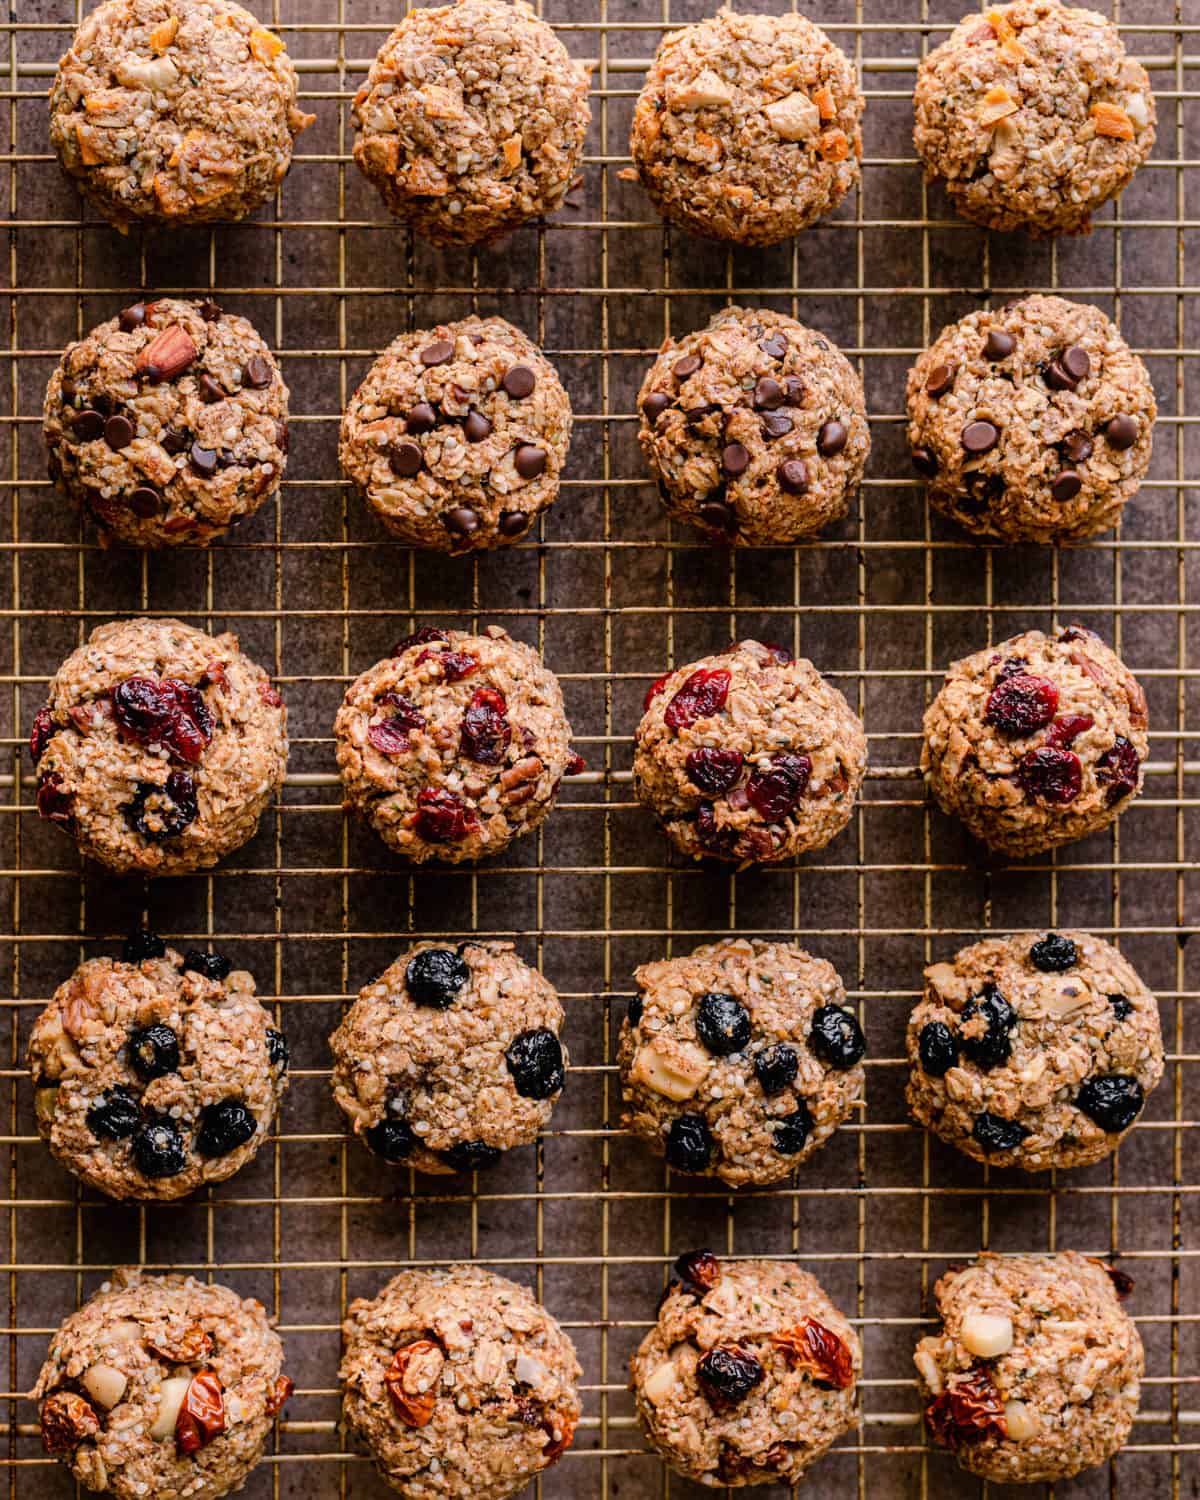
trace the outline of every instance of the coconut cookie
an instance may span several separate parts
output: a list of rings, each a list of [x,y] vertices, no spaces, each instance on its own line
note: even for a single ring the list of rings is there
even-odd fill
[[[1112,1457],[1128,1439],[1139,1402],[1139,1384],[1144,1368],[1143,1347],[1135,1325],[1120,1303],[1133,1287],[1126,1274],[1072,1251],[1058,1254],[1002,1257],[983,1253],[975,1263],[946,1272],[935,1285],[935,1297],[943,1331],[920,1340],[914,1355],[929,1434],[938,1445],[952,1449],[963,1470],[997,1484],[1044,1483],[1067,1479]]]
[[[236,635],[210,636],[177,620],[140,618],[103,624],[65,661],[51,681],[48,702],[35,716],[29,747],[38,775],[36,800],[39,814],[71,835],[83,853],[120,873],[172,875],[209,867],[253,837],[261,815],[283,785],[287,760],[286,707],[264,671],[240,652]]]
[[[127,941],[121,962],[102,957],[84,962],[60,988],[34,1024],[26,1053],[34,1088],[38,1130],[57,1160],[87,1184],[115,1199],[173,1200],[231,1176],[254,1157],[267,1138],[287,1082],[287,1041],[256,998],[254,978],[220,955],[193,949],[182,956],[151,933],[137,932]]]
[[[946,328],[908,376],[909,439],[914,467],[925,478],[932,506],[976,535],[1008,541],[1050,543],[1082,539],[1114,527],[1149,467],[1156,406],[1147,369],[1099,308],[1039,294],[996,310],[981,310]]]
[[[970,832],[993,850],[1022,858],[1092,834],[1112,822],[1141,788],[1148,747],[1146,699],[1138,681],[1116,654],[1091,631],[1072,624],[1051,637],[1034,630],[952,664],[940,691],[925,713],[921,765],[930,788],[943,811],[962,820]]]
[[[334,1062],[332,1085],[335,1101],[370,1149],[385,1160],[430,1173],[466,1171],[493,1165],[505,1150],[532,1142],[549,1120],[564,1083],[568,1055],[559,1038],[565,1015],[554,988],[540,973],[523,962],[510,943],[491,942],[448,948],[425,942],[413,947],[363,990],[330,1041]]]
[[[924,996],[910,1019],[907,1042],[911,1071],[907,1098],[914,1119],[974,1159],[1029,1171],[1089,1165],[1112,1153],[1133,1124],[1163,1072],[1163,1048],[1157,1003],[1128,961],[1107,942],[1079,931],[991,938],[961,950],[953,960],[926,968]]]
[[[461,0],[457,5],[413,10],[384,42],[353,102],[354,159],[392,214],[435,243],[476,244],[497,238],[558,207],[579,170],[589,120],[587,67],[573,61],[549,27],[527,5]]]
[[[788,1262],[722,1260],[702,1249],[680,1256],[654,1326],[631,1360],[631,1382],[645,1436],[675,1472],[704,1486],[794,1485],[855,1420],[856,1382],[861,1372],[861,1350],[855,1331],[812,1276]]]
[[[457,553],[509,545],[526,534],[540,513],[556,500],[573,424],[570,401],[552,365],[525,335],[501,318],[473,318],[398,337],[376,361],[350,401],[342,420],[339,450],[341,470],[363,495],[381,522],[408,545]]]
[[[785,1177],[823,1145],[859,1102],[864,1084],[865,1039],[855,1015],[846,1008],[842,982],[832,965],[790,944],[734,939],[698,948],[691,956],[644,964],[635,973],[638,991],[620,1031],[618,1058],[625,1108],[621,1122],[678,1171],[717,1177],[733,1186],[770,1184]]]
[[[281,39],[233,0],[106,0],[86,17],[60,63],[50,94],[50,139],[62,165],[101,214],[123,232],[136,223],[178,226],[242,218],[269,200],[289,169],[296,137],[315,120],[297,107],[297,75]]]
[[[32,1394],[39,1403],[42,1440],[46,1451],[64,1463],[84,1489],[108,1492],[122,1500],[216,1500],[240,1488],[261,1458],[276,1415],[291,1395],[294,1383],[282,1372],[283,1348],[258,1300],[241,1298],[229,1288],[178,1275],[148,1276],[133,1268],[119,1268],[91,1299],[59,1326]]]
[[[796,234],[832,211],[859,181],[862,146],[860,124],[865,102],[853,66],[822,30],[800,15],[744,15],[722,10],[715,16],[664,36],[635,107],[630,149],[642,184],[665,217],[697,234],[747,245],[771,245]]]
[[[501,852],[517,837],[539,827],[553,805],[563,776],[583,769],[583,761],[572,752],[560,685],[533,649],[492,625],[480,636],[425,627],[396,645],[393,654],[363,673],[347,691],[334,725],[338,762],[348,802],[394,850],[412,860],[473,861]]]
[[[49,383],[44,404],[44,431],[51,475],[73,500],[96,521],[104,540],[146,547],[206,543],[254,513],[278,491],[286,467],[288,443],[288,392],[271,352],[251,324],[207,299],[200,303],[165,298],[134,303],[66,350]]]
[[[997,230],[1025,229],[1038,237],[1089,232],[1092,212],[1121,193],[1151,151],[1155,138],[1155,104],[1146,70],[1126,53],[1116,26],[1094,11],[1063,6],[1056,0],[1019,0],[968,16],[921,63],[916,81],[914,143],[930,178],[941,178],[958,212],[974,223]]]
[[[385,1483],[410,1500],[506,1500],[558,1460],[570,1445],[581,1413],[576,1384],[581,1372],[571,1340],[526,1288],[476,1266],[461,1265],[445,1271],[403,1270],[373,1300],[355,1299],[343,1326],[345,1351],[339,1372],[344,1392],[344,1418],[353,1435],[368,1449]]]
[[[766,309],[727,308],[706,327],[677,341],[667,338],[639,394],[640,442],[670,515],[701,528],[713,542],[765,546],[789,544],[842,518],[861,483],[870,442],[862,385],[850,363],[828,339],[785,316]]]
[[[748,640],[662,676],[650,688],[635,739],[633,776],[635,795],[656,814],[673,843],[684,854],[742,863],[775,862],[826,846],[847,824],[865,773],[866,739],[862,725],[840,692],[825,681],[809,661],[793,659],[783,648]]]

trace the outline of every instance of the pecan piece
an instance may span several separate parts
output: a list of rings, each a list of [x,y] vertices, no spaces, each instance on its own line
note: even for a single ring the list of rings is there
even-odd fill
[[[854,1381],[853,1361],[850,1350],[842,1340],[827,1327],[814,1318],[806,1318],[803,1322],[793,1327],[771,1335],[771,1342],[782,1350],[789,1361],[798,1369],[806,1370],[819,1383],[837,1389],[847,1389]]]
[[[444,1357],[438,1344],[428,1339],[420,1339],[395,1351],[391,1365],[385,1373],[384,1382],[397,1415],[410,1427],[424,1427],[432,1419],[437,1397],[434,1387],[440,1376]]]
[[[197,347],[183,327],[177,324],[172,324],[159,332],[153,340],[141,350],[136,363],[136,373],[155,384],[174,379],[188,369],[198,355]]]
[[[274,1383],[268,1394],[265,1408],[268,1416],[275,1416],[290,1398],[294,1390],[294,1383],[289,1376],[281,1374]]]
[[[528,755],[518,761],[500,775],[500,785],[504,801],[509,805],[517,805],[531,797],[536,789],[536,783],[545,768],[542,761],[537,755]]]
[[[40,1416],[41,1437],[46,1452],[52,1454],[71,1452],[84,1440],[97,1434],[100,1429],[100,1421],[93,1407],[80,1395],[67,1391],[56,1391],[50,1395],[42,1405]]]

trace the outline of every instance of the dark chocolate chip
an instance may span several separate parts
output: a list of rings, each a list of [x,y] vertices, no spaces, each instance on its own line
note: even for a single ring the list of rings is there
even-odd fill
[[[105,420],[99,412],[89,409],[84,409],[76,414],[72,421],[72,434],[77,441],[84,442],[94,441],[104,436]]]
[[[176,455],[186,450],[189,445],[189,437],[187,431],[171,425],[166,428],[160,440],[162,448],[169,454]]]
[[[1137,441],[1140,429],[1137,419],[1128,414],[1119,414],[1110,420],[1105,426],[1105,435],[1109,446],[1119,451],[1130,448]]]
[[[290,445],[288,424],[282,420],[276,420],[275,427],[276,445],[284,454],[288,453]]]
[[[1054,360],[1045,368],[1043,375],[1046,385],[1052,389],[1058,391],[1074,390],[1077,383],[1058,360]]]
[[[521,400],[532,394],[536,384],[536,378],[533,370],[526,365],[513,365],[502,378],[503,389],[512,399]]]
[[[793,419],[784,412],[765,412],[760,420],[764,434],[770,439],[780,438],[793,430]]]
[[[160,498],[157,492],[151,488],[143,486],[134,490],[129,498],[129,507],[139,517],[148,518],[157,514],[160,508]]]
[[[215,450],[204,447],[198,442],[194,442],[190,450],[189,459],[191,465],[195,472],[202,477],[210,477],[217,471],[218,463],[218,456]]]
[[[464,435],[469,443],[479,443],[489,437],[493,429],[491,421],[478,411],[472,409],[468,413],[464,423]]]
[[[1056,477],[1051,486],[1051,494],[1056,502],[1066,502],[1078,495],[1082,488],[1082,480],[1079,474],[1068,469],[1060,472]]]
[[[477,530],[479,525],[479,517],[476,511],[469,507],[461,506],[442,513],[441,518],[442,522],[451,533],[462,536],[468,536]]]
[[[210,298],[205,298],[200,304],[199,310],[205,322],[217,322],[222,316],[222,309],[216,301]]]
[[[721,466],[727,476],[736,477],[744,473],[750,465],[751,457],[748,449],[742,443],[734,442],[729,444],[723,449],[721,457]]]
[[[410,433],[416,435],[422,434],[433,430],[437,424],[437,415],[432,405],[426,402],[419,402],[408,411],[405,417],[406,430]]]
[[[1091,364],[1090,359],[1086,351],[1081,346],[1070,346],[1060,358],[1061,365],[1074,382],[1079,383],[1089,374]]]
[[[707,527],[724,532],[730,532],[736,529],[736,513],[730,505],[720,500],[707,500],[699,508],[699,518]]]
[[[399,442],[390,449],[389,456],[389,463],[393,473],[400,477],[410,478],[419,473],[423,466],[423,455],[419,446],[411,442]]]
[[[127,447],[133,441],[135,430],[132,422],[127,418],[121,415],[115,415],[108,418],[104,426],[104,437],[107,444],[113,451],[119,451]]]
[[[1002,360],[1011,355],[1015,347],[1015,341],[1011,335],[999,329],[991,329],[988,334],[984,348],[985,357],[990,361]]]
[[[911,450],[911,461],[915,470],[924,477],[932,478],[938,473],[938,466],[936,458],[931,450],[922,446]]]
[[[989,452],[999,440],[999,431],[990,421],[978,420],[968,424],[963,430],[961,436],[962,446],[966,452],[979,455]]]
[[[835,456],[843,451],[848,439],[848,430],[841,421],[834,420],[824,423],[818,434],[817,448],[820,455],[827,458]]]
[[[198,384],[201,397],[204,402],[210,404],[225,400],[225,392],[217,381],[207,373],[201,373],[198,378]]]
[[[146,317],[146,310],[144,302],[138,302],[122,310],[119,316],[119,325],[121,332],[132,332],[145,323]]]
[[[759,341],[759,348],[772,359],[783,359],[787,352],[787,339],[780,333],[776,332],[768,335]]]
[[[672,373],[676,379],[682,381],[694,374],[701,368],[703,361],[698,355],[688,355],[676,361],[672,368]]]
[[[644,400],[642,404],[642,411],[648,423],[653,427],[664,411],[668,409],[672,403],[670,396],[662,392],[651,392]]]
[[[452,359],[454,352],[454,345],[449,340],[437,339],[420,351],[419,358],[422,364],[428,367],[434,367],[448,362]]]
[[[1063,442],[1063,450],[1066,457],[1071,463],[1077,464],[1082,463],[1091,457],[1094,445],[1091,437],[1086,433],[1080,430],[1075,430],[1067,434]]]
[[[505,510],[500,513],[498,524],[501,534],[508,536],[518,536],[527,529],[533,518],[532,516],[524,512],[513,510]]]
[[[760,410],[774,410],[783,404],[785,399],[785,390],[780,382],[770,377],[762,377],[756,384],[753,394],[753,405]]]
[[[546,468],[547,456],[544,450],[529,444],[523,444],[516,449],[514,463],[518,475],[525,480],[536,479]]]
[[[949,391],[953,386],[956,374],[956,370],[954,366],[947,364],[939,364],[929,374],[926,384],[926,393],[936,400]]]
[[[792,375],[785,378],[786,404],[793,406],[800,406],[804,403],[806,391],[804,383],[800,377]]]
[[[779,483],[784,492],[796,496],[804,494],[808,490],[809,479],[806,464],[801,459],[793,459],[781,464],[777,472]]]

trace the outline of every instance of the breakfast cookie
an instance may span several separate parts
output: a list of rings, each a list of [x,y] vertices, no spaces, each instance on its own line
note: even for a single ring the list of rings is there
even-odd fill
[[[915,95],[915,145],[930,178],[941,178],[958,212],[974,223],[997,230],[1026,229],[1037,237],[1089,232],[1092,212],[1121,193],[1152,149],[1155,138],[1155,104],[1146,70],[1126,53],[1116,26],[1095,11],[1064,6],[1057,0],[1018,0],[967,16],[919,65]]]
[[[943,1331],[920,1340],[914,1355],[928,1430],[935,1443],[952,1450],[964,1471],[998,1484],[1034,1484],[1067,1479],[1114,1456],[1128,1438],[1138,1406],[1145,1357],[1137,1328],[1120,1303],[1133,1287],[1129,1277],[1104,1263],[1069,1251],[1056,1254],[1001,1256],[985,1253],[969,1265],[948,1271],[936,1284],[935,1297]]]
[[[915,1120],[976,1160],[1032,1171],[1089,1165],[1114,1152],[1163,1074],[1163,1048],[1157,1003],[1128,961],[1108,943],[1084,932],[1025,933],[986,940],[962,949],[951,962],[934,963],[925,970],[924,996],[911,1015],[906,1043],[911,1070],[907,1099]]]
[[[102,540],[147,547],[206,543],[254,513],[280,489],[288,446],[288,392],[272,354],[249,321],[224,312],[211,298],[200,303],[163,298],[135,303],[67,349],[49,381],[44,404],[44,430],[51,476],[100,528]]]
[[[746,245],[771,245],[798,233],[832,211],[859,181],[864,100],[853,65],[821,29],[800,15],[736,14],[724,8],[715,16],[664,36],[634,110],[630,152],[642,184],[665,217],[698,234]]]
[[[1018,858],[1033,855],[1092,834],[1110,824],[1140,790],[1148,748],[1146,699],[1139,683],[1117,655],[1092,631],[1072,624],[1050,637],[1033,630],[953,663],[925,716],[921,768],[941,810],[962,820],[971,834],[995,850]]]
[[[102,957],[84,962],[58,990],[34,1024],[26,1053],[34,1087],[37,1128],[56,1159],[88,1185],[115,1199],[174,1200],[231,1176],[254,1157],[267,1138],[287,1083],[287,1041],[256,998],[254,978],[220,955],[191,948],[182,956],[150,932],[136,932],[127,940],[121,962]]]
[[[510,1148],[531,1143],[548,1121],[563,1087],[568,1056],[559,1038],[565,1015],[553,986],[504,942],[469,942],[452,949],[422,942],[405,952],[373,983],[364,988],[329,1042],[334,1058],[332,1085],[335,1101],[369,1148],[383,1159],[429,1173],[465,1171],[492,1165]]]
[[[455,553],[506,546],[524,537],[539,514],[556,500],[572,428],[571,403],[552,365],[525,335],[503,319],[472,317],[431,330],[401,335],[378,358],[351,399],[341,423],[339,459],[343,475],[358,488],[379,520],[408,545]]]
[[[456,5],[412,10],[384,42],[353,102],[354,159],[392,214],[435,243],[477,244],[507,234],[526,222],[557,208],[579,171],[589,120],[587,67],[572,60],[551,29],[527,5],[461,0]]]
[[[492,625],[480,636],[425,627],[396,645],[393,654],[361,674],[346,693],[334,726],[338,761],[348,805],[360,814],[388,845],[411,860],[474,861],[503,851],[514,839],[539,827],[554,804],[563,776],[583,769],[583,761],[572,752],[560,686],[534,649]]]
[[[790,318],[770,310],[734,308],[724,309],[704,328],[677,341],[668,337],[644,380],[639,397],[641,445],[670,515],[699,527],[713,542],[762,546],[788,545],[842,518],[860,485],[870,443],[863,389],[855,370],[831,341]]]
[[[856,1332],[813,1277],[789,1262],[720,1260],[706,1249],[680,1255],[653,1327],[631,1360],[631,1381],[645,1437],[675,1472],[704,1486],[796,1485],[808,1468],[856,1421],[856,1384],[863,1360]]]
[[[845,1007],[845,991],[834,966],[790,944],[737,938],[698,948],[690,956],[643,964],[635,973],[638,991],[620,1031],[618,1058],[625,1108],[621,1122],[677,1171],[717,1177],[733,1186],[770,1184],[785,1177],[824,1144],[862,1098],[866,1042],[855,1015]]]
[[[179,1275],[151,1276],[132,1268],[118,1268],[82,1308],[67,1317],[54,1336],[32,1395],[39,1402],[41,1435],[46,1451],[60,1460],[86,1490],[107,1492],[122,1500],[214,1500],[239,1490],[262,1456],[276,1416],[292,1394],[293,1382],[281,1372],[284,1351],[260,1303],[222,1286]]]
[[[1100,309],[1039,294],[996,310],[981,310],[946,328],[910,371],[908,379],[909,440],[914,468],[925,478],[931,505],[976,535],[1005,541],[1052,543],[1082,539],[1114,527],[1149,467],[1156,407],[1148,371]]]
[[[123,232],[136,223],[179,226],[243,218],[272,197],[290,167],[295,139],[315,118],[297,108],[297,77],[282,40],[234,0],[105,0],[84,19],[60,64],[50,93],[50,141],[64,168],[102,215]]]
[[[211,866],[254,836],[261,815],[282,788],[287,762],[286,707],[264,671],[241,653],[236,635],[213,636],[171,618],[137,618],[103,624],[64,662],[51,681],[47,703],[35,716],[28,746],[38,774],[36,801],[39,814],[71,835],[83,853],[120,873],[172,876]]]
[[[581,1411],[576,1384],[581,1372],[571,1340],[526,1288],[474,1265],[459,1265],[445,1271],[407,1270],[391,1279],[376,1298],[352,1301],[343,1329],[344,1352],[339,1373],[343,1386],[345,1423],[369,1451],[384,1482],[410,1500],[506,1500],[558,1460],[571,1444]]]
[[[655,813],[674,844],[684,854],[742,863],[777,862],[826,845],[847,825],[865,773],[867,746],[863,726],[844,698],[806,659],[794,659],[781,647],[748,640],[659,677],[646,694],[645,712],[636,732],[633,777],[635,795]]]

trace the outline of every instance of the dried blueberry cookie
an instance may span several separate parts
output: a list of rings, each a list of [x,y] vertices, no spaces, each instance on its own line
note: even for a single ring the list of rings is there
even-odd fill
[[[281,39],[233,0],[106,0],[86,17],[59,65],[50,96],[50,140],[64,168],[102,215],[123,232],[136,223],[176,226],[240,219],[271,198],[290,167],[295,139],[315,118],[298,110],[296,72]]]
[[[919,67],[915,95],[915,145],[930,178],[941,178],[958,212],[974,223],[997,230],[1026,229],[1037,237],[1089,232],[1092,212],[1121,193],[1151,151],[1155,137],[1155,104],[1146,70],[1126,53],[1116,26],[1095,11],[1064,6],[1056,0],[1019,0],[967,16]]]
[[[794,659],[783,648],[748,640],[662,676],[649,689],[635,740],[634,793],[654,812],[677,848],[686,855],[744,863],[780,861],[826,845],[846,826],[865,773],[867,740],[861,723],[841,694],[805,659]]]
[[[476,244],[494,239],[559,206],[579,169],[589,120],[587,67],[571,60],[561,42],[527,5],[461,0],[453,6],[414,9],[384,42],[353,102],[354,159],[392,214],[435,243]]]
[[[514,839],[539,827],[553,805],[563,776],[583,769],[583,761],[572,753],[560,686],[533,649],[491,626],[480,636],[425,627],[397,644],[392,655],[361,674],[346,693],[335,723],[337,757],[348,805],[365,818],[384,841],[411,860],[471,861],[502,852]]]
[[[61,666],[51,682],[47,704],[35,716],[29,747],[38,775],[36,803],[41,816],[70,834],[84,854],[120,873],[172,876],[211,866],[254,836],[260,817],[283,785],[287,761],[286,709],[265,672],[242,654],[232,633],[214,637],[174,619],[139,618],[102,625]]]
[[[630,152],[642,184],[665,217],[697,234],[747,245],[772,245],[799,232],[831,212],[859,181],[864,100],[852,63],[821,29],[800,15],[735,14],[723,9],[715,16],[664,36],[634,110]]]
[[[356,391],[342,419],[339,452],[342,473],[358,488],[379,520],[408,545],[456,553],[507,546],[525,535],[540,513],[556,500],[573,424],[570,401],[552,365],[522,332],[500,318],[470,318],[425,331],[400,335],[376,361]]]
[[[206,543],[256,512],[281,487],[288,446],[288,392],[272,354],[248,320],[224,312],[212,299],[194,302],[165,298],[134,303],[66,350],[49,383],[44,404],[44,430],[51,476],[98,526],[103,540],[148,547]]]
[[[909,1022],[907,1048],[911,1071],[907,1098],[914,1119],[974,1159],[1032,1171],[1090,1165],[1113,1152],[1136,1119],[1163,1072],[1163,1048],[1157,1003],[1131,965],[1111,944],[1080,931],[991,938],[961,950],[953,960],[926,968],[924,995]]]
[[[572,1441],[581,1411],[576,1383],[581,1373],[572,1342],[549,1313],[524,1287],[472,1264],[441,1271],[408,1270],[390,1280],[375,1299],[355,1299],[343,1326],[344,1352],[340,1369],[344,1419],[352,1434],[368,1449],[385,1483],[405,1496],[429,1500],[506,1500],[559,1460]]]
[[[122,1500],[216,1500],[240,1488],[261,1458],[276,1416],[292,1394],[293,1382],[281,1372],[284,1351],[260,1303],[220,1285],[178,1275],[148,1276],[133,1268],[118,1268],[83,1307],[66,1318],[55,1335],[32,1395],[39,1403],[42,1440],[47,1452],[59,1459],[86,1490],[108,1492]]]
[[[789,544],[842,518],[861,483],[870,442],[862,385],[851,365],[830,340],[784,315],[767,310],[732,308],[720,312],[706,327],[677,341],[668,338],[645,378],[639,395],[640,441],[670,516],[699,527],[715,543],[764,546]]]
[[[563,1087],[568,1056],[559,1038],[565,1015],[552,984],[518,957],[511,943],[479,942],[449,948],[423,942],[408,950],[373,983],[364,988],[329,1042],[334,1058],[332,1085],[335,1100],[367,1147],[385,1160],[429,1173],[451,1173],[490,1166],[512,1147],[531,1143],[548,1122]]]
[[[183,956],[152,934],[139,931],[127,941],[121,962],[103,957],[86,961],[59,989],[33,1026],[28,1046],[38,1129],[56,1159],[90,1186],[116,1199],[173,1200],[231,1176],[255,1156],[269,1133],[287,1083],[288,1043],[256,998],[253,977],[218,954],[189,949]]]
[[[1120,1303],[1133,1287],[1129,1277],[1103,1263],[1069,1251],[1051,1255],[981,1256],[973,1263],[947,1272],[936,1284],[935,1295],[942,1331],[921,1339],[913,1356],[932,1440],[953,1451],[961,1468],[976,1476],[1001,1485],[1044,1483],[1067,1479],[1114,1456],[1128,1439],[1138,1407],[1145,1358],[1139,1333]]]
[[[689,956],[644,964],[635,973],[638,991],[620,1031],[618,1060],[625,1106],[622,1123],[679,1172],[715,1176],[732,1186],[769,1184],[783,1178],[824,1144],[860,1101],[864,1084],[865,1039],[856,1017],[845,1006],[845,991],[834,966],[792,945],[737,938],[700,947]]]
[[[631,1381],[641,1425],[649,1442],[676,1473],[705,1486],[793,1485],[856,1420],[856,1385],[862,1362],[859,1340],[851,1325],[812,1276],[788,1262],[720,1260],[707,1250],[680,1255],[653,1327],[631,1360]]]
[[[1038,294],[996,310],[981,310],[946,328],[908,376],[909,439],[914,467],[925,478],[932,506],[974,534],[1014,542],[1050,543],[1083,539],[1114,527],[1149,467],[1156,410],[1154,393],[1146,368],[1099,308]]]

